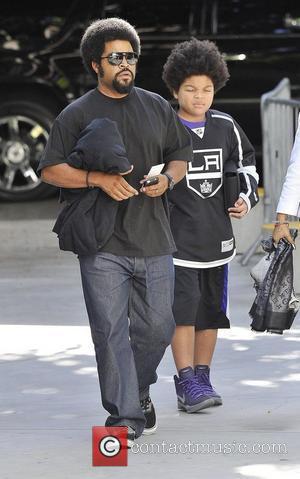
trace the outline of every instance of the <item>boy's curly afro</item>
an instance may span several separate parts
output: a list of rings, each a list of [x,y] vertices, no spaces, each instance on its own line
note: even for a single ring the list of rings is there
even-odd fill
[[[213,81],[215,92],[223,87],[229,78],[229,74],[226,62],[215,43],[211,41],[205,40],[201,41],[193,37],[191,40],[179,43],[175,46],[168,57],[163,69],[163,73],[162,78],[171,92],[177,92],[185,79],[193,75],[206,75]]]

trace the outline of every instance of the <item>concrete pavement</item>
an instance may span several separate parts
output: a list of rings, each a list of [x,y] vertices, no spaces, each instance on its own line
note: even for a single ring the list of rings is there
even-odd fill
[[[104,424],[106,414],[101,405],[94,355],[80,284],[79,270],[75,254],[59,252],[56,237],[51,231],[56,213],[59,207],[56,200],[20,205],[0,205],[0,262],[1,266],[0,343],[1,393],[0,412],[0,466],[2,479],[14,479],[22,475],[25,479],[152,478],[178,478],[183,475],[188,478],[219,479],[249,478],[260,479],[295,479],[300,476],[300,410],[299,406],[300,376],[300,339],[299,314],[291,330],[280,336],[251,332],[248,311],[255,296],[248,268],[259,259],[255,256],[248,267],[241,267],[237,259],[232,263],[230,274],[231,314],[232,330],[220,332],[212,370],[213,384],[223,397],[224,406],[189,415],[177,411],[173,381],[174,367],[169,347],[158,370],[159,380],[152,388],[151,394],[157,410],[159,427],[155,435],[140,438],[133,451],[129,452],[128,467],[104,468],[91,466],[91,426]]]

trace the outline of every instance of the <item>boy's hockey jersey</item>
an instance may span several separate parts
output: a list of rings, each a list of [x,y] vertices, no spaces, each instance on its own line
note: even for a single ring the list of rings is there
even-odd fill
[[[193,162],[188,164],[188,169],[186,177],[182,179],[168,195],[171,213],[171,228],[178,251],[174,255],[174,264],[187,267],[198,268],[216,267],[229,262],[235,255],[235,242],[230,218],[224,207],[224,200],[223,177],[228,165],[234,165],[239,174],[240,182],[240,196],[247,202],[248,212],[258,201],[257,187],[258,179],[255,164],[255,155],[253,147],[242,129],[228,114],[214,110],[208,110],[204,132],[189,129],[192,137],[194,157]]]

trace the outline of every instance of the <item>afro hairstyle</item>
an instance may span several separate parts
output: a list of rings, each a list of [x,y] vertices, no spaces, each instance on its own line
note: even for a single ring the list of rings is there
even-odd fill
[[[140,55],[140,39],[135,29],[131,24],[124,20],[119,18],[112,18],[114,17],[94,21],[90,24],[83,35],[80,45],[80,51],[83,62],[86,69],[92,76],[96,76],[96,75],[92,67],[92,62],[98,63],[104,51],[106,42],[117,40],[123,40],[127,41],[131,44],[133,51]]]
[[[215,92],[223,87],[229,78],[229,74],[226,62],[215,43],[211,41],[205,40],[201,41],[193,37],[191,40],[176,44],[167,59],[166,63],[164,64],[162,77],[171,93],[175,92],[177,93],[182,83],[189,77],[193,75],[206,75],[213,81]]]

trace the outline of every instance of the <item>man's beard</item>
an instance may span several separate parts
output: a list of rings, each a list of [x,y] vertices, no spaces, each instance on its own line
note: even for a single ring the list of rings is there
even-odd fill
[[[113,80],[112,84],[114,88],[118,93],[123,94],[129,93],[132,89],[134,85],[134,78],[132,77],[131,81],[127,83],[119,82],[117,77],[116,76]]]

